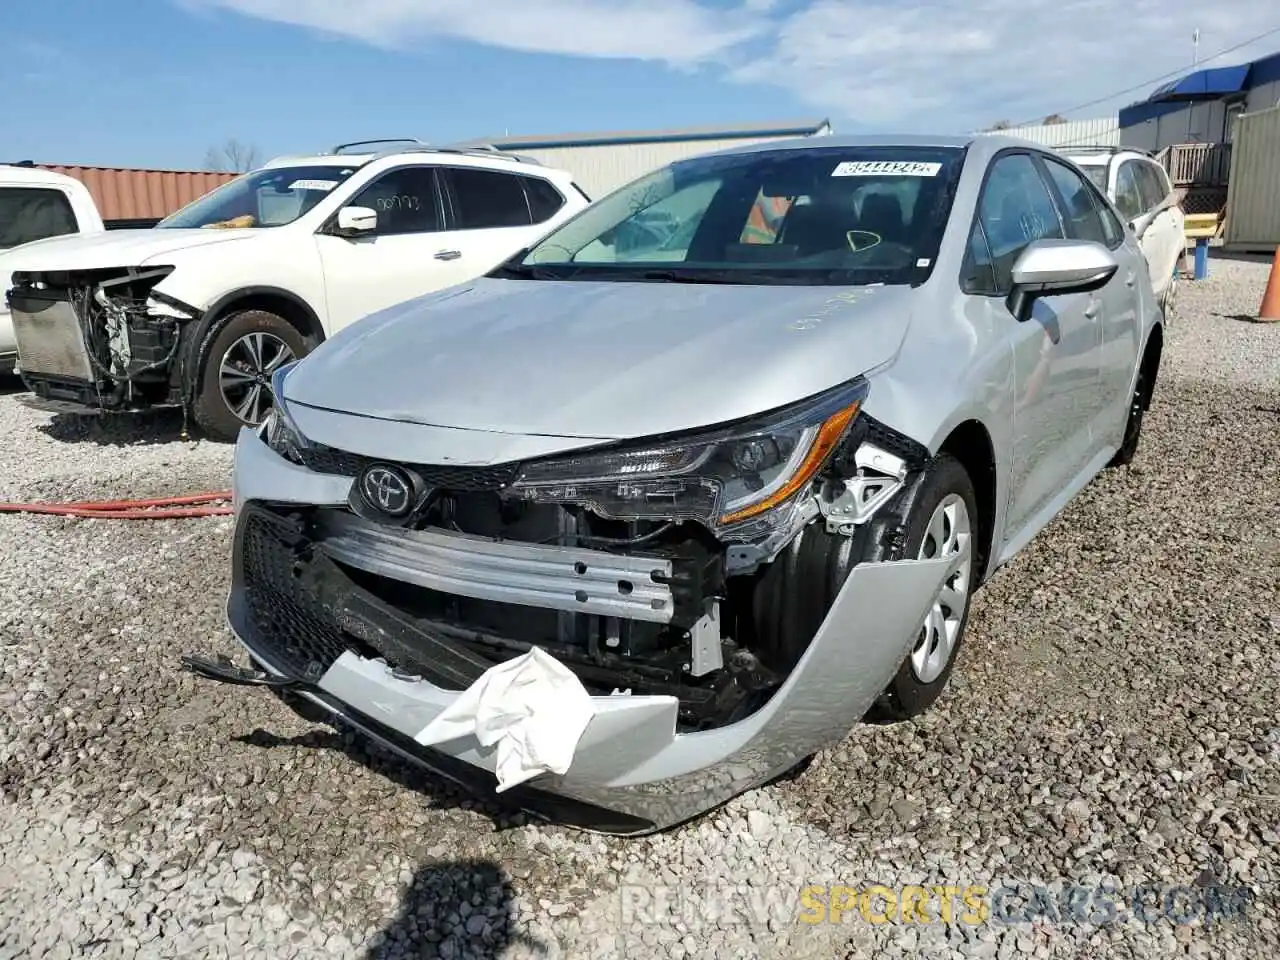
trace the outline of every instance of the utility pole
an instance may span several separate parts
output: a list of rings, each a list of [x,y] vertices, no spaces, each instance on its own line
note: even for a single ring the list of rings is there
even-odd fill
[[[1200,31],[1198,27],[1193,30],[1193,56],[1192,69],[1195,70],[1198,65],[1199,60],[1198,55],[1200,36]],[[1187,141],[1191,141],[1192,137],[1192,123],[1195,107],[1195,103],[1193,102],[1187,105]]]

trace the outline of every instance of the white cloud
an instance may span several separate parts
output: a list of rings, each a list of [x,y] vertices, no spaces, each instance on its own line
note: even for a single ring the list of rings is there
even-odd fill
[[[177,0],[187,5],[224,8],[258,18],[299,25],[384,46],[410,47],[433,37],[446,37],[514,50],[584,57],[651,60],[678,69],[713,63],[731,81],[785,88],[803,102],[838,121],[885,130],[965,132],[1001,119],[1017,122],[1065,111],[1165,72],[1192,69],[1192,29],[1200,28],[1202,58],[1280,23],[1276,0],[1218,0],[1201,8],[1159,0],[835,0],[697,0],[233,0]],[[1280,33],[1213,62],[1221,66],[1280,49]],[[1080,111],[1077,116],[1102,116],[1148,93],[1154,83]]]
[[[772,52],[732,71],[736,80],[784,86],[815,108],[884,130],[932,129],[960,133],[1003,119],[1016,123],[1068,110],[1167,71],[1192,70],[1192,31],[1200,29],[1202,58],[1280,23],[1274,0],[1219,0],[1205,11],[1157,0],[946,0],[816,0],[783,23]],[[1146,95],[1155,84],[1145,84],[1137,90],[1081,111],[1078,116],[1102,116]],[[1213,62],[1216,67],[1280,49],[1278,34]]]
[[[693,0],[438,0],[347,0],[195,0],[196,5],[217,6],[255,17],[309,27],[386,46],[406,46],[430,36],[445,36],[513,50],[587,57],[640,59],[685,66],[718,59],[730,50],[760,35],[770,23],[765,16],[773,0],[746,0],[734,8],[713,8]]]

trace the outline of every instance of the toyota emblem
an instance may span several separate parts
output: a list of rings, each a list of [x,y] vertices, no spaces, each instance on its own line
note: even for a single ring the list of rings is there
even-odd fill
[[[363,473],[360,480],[360,490],[367,503],[392,518],[403,518],[411,512],[414,506],[413,484],[409,475],[403,470],[395,466],[376,464],[367,468]]]

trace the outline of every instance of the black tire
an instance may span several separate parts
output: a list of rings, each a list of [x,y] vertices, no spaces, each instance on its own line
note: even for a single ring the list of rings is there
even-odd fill
[[[971,605],[970,599],[980,576],[980,567],[984,554],[979,542],[981,528],[972,481],[961,463],[944,452],[932,461],[914,492],[914,497],[906,516],[906,532],[903,559],[919,557],[934,511],[953,493],[962,500],[968,512],[970,527],[971,561],[963,614],[949,658],[939,675],[927,683],[917,676],[910,654],[905,658],[898,671],[866,715],[865,722],[881,724],[901,722],[914,718],[929,709],[945,688],[963,644]]]
[[[1136,378],[1125,428],[1124,437],[1120,447],[1107,464],[1108,468],[1116,468],[1128,465],[1135,458],[1140,439],[1145,411],[1149,404],[1149,388],[1150,364],[1145,356]]]
[[[237,346],[237,356],[241,353],[240,342],[252,334],[266,334],[262,342],[272,347],[281,344],[296,358],[302,358],[311,349],[308,340],[287,320],[271,312],[260,310],[245,310],[229,314],[222,322],[204,354],[195,387],[192,411],[196,423],[210,439],[233,443],[242,427],[260,424],[270,409],[269,376],[265,385],[259,372],[254,372],[252,387],[259,389],[248,418],[236,412],[224,396],[220,377],[223,361],[233,346]],[[264,358],[264,363],[275,358],[272,353]]]

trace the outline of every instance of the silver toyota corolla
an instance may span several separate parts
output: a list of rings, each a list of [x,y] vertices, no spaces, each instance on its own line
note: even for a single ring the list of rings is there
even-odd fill
[[[260,429],[241,432],[235,456],[236,530],[228,621],[253,658],[249,667],[194,658],[191,667],[217,679],[291,689],[399,752],[473,788],[494,792],[497,749],[477,733],[422,746],[419,734],[498,666],[538,652],[567,668],[589,695],[590,713],[565,770],[547,770],[509,791],[522,805],[583,826],[632,835],[674,825],[795,768],[860,722],[911,719],[935,702],[957,660],[973,591],[1028,543],[1102,468],[1132,459],[1160,363],[1162,319],[1136,239],[1091,182],[1060,156],[1014,138],[818,138],[748,147],[676,162],[610,194],[484,278],[368,316],[276,376],[274,416]]]

